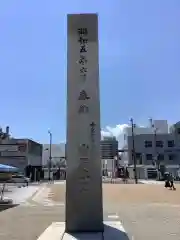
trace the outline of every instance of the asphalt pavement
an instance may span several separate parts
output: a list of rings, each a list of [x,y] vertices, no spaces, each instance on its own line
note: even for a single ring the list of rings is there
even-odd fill
[[[157,203],[153,201],[148,203],[138,202],[140,203],[134,202],[130,203],[109,202],[105,197],[103,202],[104,214],[104,221],[120,221],[125,229],[129,237],[129,240],[157,240],[161,239],[166,240],[180,240],[180,230],[179,226],[180,220],[180,205],[176,204]],[[65,205],[57,206],[53,205],[44,206],[43,200],[45,196],[42,192],[42,204],[38,203],[33,205],[20,205],[17,207],[0,213],[0,219],[1,224],[0,231],[0,239],[7,240],[37,240],[37,237],[53,222],[65,221]],[[21,203],[31,197],[42,185],[35,185],[22,188],[17,188],[12,192],[5,193],[13,198],[15,201]],[[63,182],[57,182],[54,184],[63,184]],[[173,194],[170,190],[167,194]],[[46,188],[45,184],[42,188]],[[124,190],[124,194],[126,194],[126,190]],[[18,221],[14,221],[14,219],[18,219]]]

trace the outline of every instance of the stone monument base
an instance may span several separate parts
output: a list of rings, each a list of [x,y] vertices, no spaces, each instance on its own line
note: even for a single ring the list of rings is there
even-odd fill
[[[104,232],[90,233],[72,233],[74,234],[66,233],[65,230],[65,222],[54,222],[41,234],[37,240],[73,240],[71,239],[78,240],[129,240],[129,239],[123,227],[122,226],[121,222],[117,221],[106,221],[108,222],[104,222]]]

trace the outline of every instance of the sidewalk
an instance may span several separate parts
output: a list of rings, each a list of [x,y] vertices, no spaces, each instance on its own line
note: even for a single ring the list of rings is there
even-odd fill
[[[32,202],[34,197],[42,194],[42,198],[44,192],[46,193],[45,188],[46,190],[46,184],[42,184],[40,185],[36,185],[23,188],[17,188],[15,192],[11,193],[7,193],[6,196],[9,195],[9,197],[13,198],[14,202],[21,204],[19,206],[0,212],[0,239],[5,240],[37,240],[38,236],[54,221],[64,221],[64,209],[60,206],[56,206],[48,205],[44,206],[44,200],[46,199],[41,199],[42,203],[36,202]]]
[[[20,188],[14,188],[13,191],[5,192],[4,194],[4,198],[8,198],[12,199],[14,204],[19,204],[24,203],[27,199],[31,197],[40,189],[40,185],[35,185],[33,186],[34,185],[26,187]]]
[[[144,184],[152,184],[163,185],[164,183],[164,181],[148,180],[137,180],[140,182]]]

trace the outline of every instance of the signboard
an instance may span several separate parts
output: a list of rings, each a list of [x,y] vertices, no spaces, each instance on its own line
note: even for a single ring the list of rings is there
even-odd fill
[[[18,152],[19,150],[19,149],[18,145],[9,145],[1,144],[0,147],[0,152]]]

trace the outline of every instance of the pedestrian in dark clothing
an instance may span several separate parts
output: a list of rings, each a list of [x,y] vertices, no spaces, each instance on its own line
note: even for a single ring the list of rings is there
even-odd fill
[[[172,190],[176,190],[175,185],[174,187],[174,182],[173,175],[171,174],[169,175],[170,189]]]
[[[166,188],[170,187],[170,179],[169,174],[170,176],[169,172],[167,173],[165,173],[164,176],[165,182],[165,186]]]
[[[165,180],[165,186],[166,188],[170,187],[170,183],[169,180]]]
[[[174,187],[174,182],[173,175],[170,173],[169,172],[166,176],[165,185],[166,188],[170,188],[172,190],[176,190],[175,185]]]
[[[129,172],[127,168],[126,169],[126,175],[128,179],[129,177]]]

